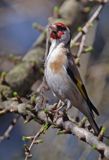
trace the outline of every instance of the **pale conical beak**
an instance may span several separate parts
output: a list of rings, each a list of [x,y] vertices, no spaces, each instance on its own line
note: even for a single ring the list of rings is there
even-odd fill
[[[49,29],[53,31],[57,32],[57,29],[56,25],[49,25]]]

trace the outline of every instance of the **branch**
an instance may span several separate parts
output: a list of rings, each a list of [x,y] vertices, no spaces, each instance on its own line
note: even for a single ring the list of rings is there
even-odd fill
[[[71,132],[71,134],[75,135],[81,140],[85,142],[90,145],[93,149],[97,150],[101,155],[103,157],[105,157],[109,159],[109,146],[108,146],[102,142],[98,140],[98,138],[91,133],[86,130],[87,129],[80,128],[76,125],[70,122],[71,121],[65,121],[67,122],[62,122],[59,124],[57,125],[63,127],[63,129],[68,130],[66,131]]]
[[[74,37],[73,40],[71,41],[71,47],[73,47],[77,41],[79,40],[83,34],[86,34],[88,32],[88,30],[94,20],[97,18],[102,8],[102,9],[105,3],[109,2],[106,0],[106,1],[104,1],[104,3],[101,3],[101,5],[96,10],[90,19],[88,20],[88,22],[87,21],[83,28],[81,29],[81,31]],[[103,1],[102,2],[103,2]]]
[[[60,115],[58,119],[57,117],[57,120],[55,116],[51,118],[54,118],[52,119],[56,119],[55,122],[55,123],[50,121],[52,120],[50,119],[49,123],[52,125],[55,125],[57,128],[65,130],[67,133],[77,136],[78,138],[88,144],[93,148],[98,151],[101,155],[101,156],[109,159],[109,146],[108,146],[99,140],[98,141],[98,137],[95,136],[90,132],[83,128],[79,127],[78,126],[78,125],[73,122],[69,120],[68,115],[67,117],[67,114],[65,118],[64,115],[61,115],[61,118]],[[47,121],[46,116],[45,117],[43,110],[41,113],[40,111],[37,115],[37,118],[41,120],[41,121],[45,121],[45,122]]]
[[[36,144],[36,141],[39,136],[46,131],[45,130],[44,126],[43,125],[40,130],[37,132],[33,138],[33,139],[29,147],[26,146],[25,156],[26,154],[25,160],[29,160],[27,159],[30,158],[31,155],[30,152],[34,144]]]
[[[79,65],[80,59],[80,57],[83,51],[85,43],[86,38],[86,34],[82,36],[80,45],[78,50],[76,60],[75,58],[75,62],[78,66]]]
[[[10,134],[17,122],[19,118],[19,116],[17,116],[17,117],[13,119],[11,123],[6,130],[2,136],[0,136],[0,143],[4,140],[9,138],[10,136]]]
[[[53,111],[49,111],[45,113],[46,112],[42,110],[37,112],[34,109],[33,111],[33,106],[32,106],[29,104],[22,103],[20,104],[13,101],[13,104],[17,103],[16,104],[16,106],[14,105],[14,108],[9,108],[9,106],[6,106],[6,104],[12,103],[12,101],[4,104],[7,109],[8,107],[8,111],[10,110],[12,112],[19,113],[21,115],[31,116],[31,119],[34,119],[38,123],[42,125],[48,123],[50,125],[52,125],[59,129],[64,130],[67,132],[65,133],[71,134],[76,136],[82,141],[83,141],[88,144],[93,148],[98,151],[101,155],[101,156],[109,159],[109,146],[106,145],[106,144],[99,140],[99,138],[93,135],[94,134],[90,132],[84,128],[79,127],[79,124],[75,123],[74,121],[70,121],[69,116],[67,114],[63,114],[63,112],[56,113]],[[40,133],[39,131],[38,136]],[[4,109],[4,106],[3,107]],[[48,107],[49,109],[49,106]]]

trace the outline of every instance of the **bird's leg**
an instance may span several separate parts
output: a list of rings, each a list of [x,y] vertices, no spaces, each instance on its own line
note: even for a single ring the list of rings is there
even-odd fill
[[[78,110],[76,114],[75,120],[77,121],[75,122],[79,122],[80,120],[80,111]]]
[[[70,100],[66,99],[65,101],[66,105],[66,111],[67,111],[71,108],[71,104]]]
[[[71,108],[71,104],[70,100],[66,99],[64,102],[61,100],[59,100],[59,102],[54,104],[52,108],[52,111],[59,112],[59,111],[66,112]]]
[[[83,117],[79,123],[79,127],[83,127],[83,129],[87,120],[87,117],[83,116]]]
[[[57,105],[57,110],[55,111],[58,111],[62,109],[64,104],[60,99]]]
[[[60,100],[59,99],[58,103],[54,103],[54,104],[48,106],[47,109],[52,112],[56,112],[60,110],[61,110],[62,106],[63,106],[63,102]]]
[[[63,103],[60,99],[59,104],[57,108],[59,112],[59,110],[66,112],[71,108],[71,104],[70,100],[66,99]]]

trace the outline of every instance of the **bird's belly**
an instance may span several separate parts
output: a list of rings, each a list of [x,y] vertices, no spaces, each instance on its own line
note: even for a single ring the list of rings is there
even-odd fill
[[[69,92],[69,95],[72,89],[72,82],[68,79],[67,74],[64,70],[65,69],[60,70],[60,72],[58,73],[54,73],[51,69],[47,68],[46,67],[45,74],[46,80],[48,84],[48,85],[53,92],[62,100],[66,99],[67,98],[66,94],[67,96]]]
[[[72,80],[69,78],[68,77],[67,72],[63,71],[65,70],[63,69],[59,71],[61,72],[55,73],[49,68],[47,69],[46,67],[45,74],[46,80],[48,84],[48,85],[53,92],[54,92],[57,97],[64,101],[66,99],[70,99],[68,100],[72,101],[72,99],[74,104],[72,105],[76,105],[75,102],[76,99],[74,99],[78,97],[77,93],[78,95],[77,88],[76,90],[75,86],[73,86]]]
[[[69,99],[71,101],[72,105],[74,105],[76,107],[80,105],[81,107],[82,99],[82,95],[81,97],[79,92],[78,92],[77,88],[70,78],[68,77],[67,72],[64,71],[64,69],[62,70],[58,73],[54,73],[51,69],[47,68],[45,70],[45,74],[46,80],[48,84],[48,85],[53,92],[55,93],[57,97],[61,99],[63,102],[65,99]]]

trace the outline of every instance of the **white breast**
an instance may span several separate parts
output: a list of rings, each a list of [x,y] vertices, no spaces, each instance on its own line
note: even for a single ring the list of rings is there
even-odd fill
[[[63,89],[67,90],[69,83],[70,85],[66,70],[65,69],[66,64],[67,62],[67,58],[65,52],[66,52],[66,48],[63,47],[61,43],[61,45],[58,45],[56,49],[50,50],[50,52],[47,58],[45,70],[45,74],[46,80],[48,84],[51,89],[55,94],[62,95]],[[56,68],[51,68],[51,67],[55,67]],[[53,64],[54,66],[51,65]],[[64,89],[63,87],[64,85]]]

